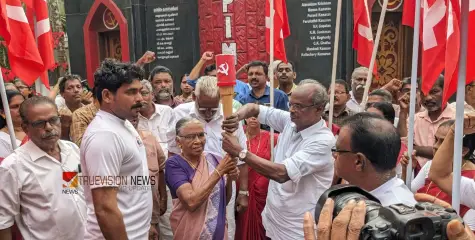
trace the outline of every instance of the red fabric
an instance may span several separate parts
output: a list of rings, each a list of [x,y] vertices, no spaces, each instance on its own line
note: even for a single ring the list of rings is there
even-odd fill
[[[367,3],[367,1],[359,0],[353,0],[354,16],[353,42],[353,48],[358,52],[357,57],[357,62],[362,66],[369,68],[370,63],[374,45],[370,17],[369,13],[370,13]],[[377,77],[377,66],[375,63],[373,70],[373,74]]]
[[[397,163],[398,164],[400,163],[401,159],[402,158],[404,153],[408,150],[407,146],[402,140],[401,142],[401,148],[398,156]]]
[[[404,0],[403,5],[402,24],[410,27],[414,28],[415,14],[415,0]]]
[[[423,187],[416,192],[421,193],[426,193],[433,196],[437,197],[437,198],[447,202],[447,203],[451,204],[452,199],[451,196],[442,191],[437,185],[432,182],[427,178],[426,178],[424,187]],[[466,170],[461,172],[461,175],[468,178],[473,179],[475,176],[475,170]],[[470,208],[464,205],[460,205],[460,215],[462,218],[469,209],[470,211]]]
[[[454,30],[452,31],[448,31],[447,44],[445,55],[446,60],[445,63],[445,79],[443,97],[443,103],[446,103],[451,96],[457,91],[458,77],[458,70],[460,47],[460,39],[461,35],[460,28],[460,6],[458,0],[448,0],[449,6],[448,10],[449,22],[448,20],[449,28]],[[468,35],[467,66],[466,85],[475,80],[475,68],[473,68],[475,61],[475,47],[473,43],[475,40],[475,2],[470,0],[469,26]]]
[[[274,58],[287,62],[284,39],[290,36],[290,29],[287,12],[285,0],[274,0],[274,35]],[[266,0],[265,10],[266,22],[266,50],[270,55],[270,4],[269,0]]]
[[[337,125],[336,124],[332,124],[332,126],[331,130],[334,136],[338,135],[340,130],[340,127]],[[327,127],[328,125],[328,121],[326,121]]]
[[[269,180],[249,167],[248,184],[249,197],[248,200],[248,209],[244,212],[236,215],[236,231],[235,240],[257,240],[266,239],[265,230],[262,224],[262,219],[261,215],[266,202]],[[248,151],[253,153],[262,158],[269,160],[271,151],[270,144],[270,133],[267,131],[261,130],[260,135],[248,140]],[[274,144],[277,144],[278,135],[274,134]]]
[[[7,47],[11,69],[15,75],[22,79],[27,84],[31,86],[36,79],[44,72],[44,66],[36,44],[35,39],[32,33],[22,6],[20,0],[0,0],[0,34],[5,40]],[[9,6],[9,12],[7,13],[6,6]]]
[[[49,20],[47,2],[43,0],[24,0],[24,3],[30,8],[34,9],[37,21],[38,34],[37,39],[39,52],[43,62],[44,66],[44,71],[41,76],[41,79],[44,85],[49,89],[49,84],[47,72],[48,69],[52,69],[55,67],[55,63],[53,41],[52,33]]]

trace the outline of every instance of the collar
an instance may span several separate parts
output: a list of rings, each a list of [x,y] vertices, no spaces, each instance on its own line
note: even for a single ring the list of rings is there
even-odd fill
[[[203,119],[199,113],[198,112],[196,108],[196,104],[195,102],[191,102],[186,104],[190,104],[191,108],[190,109],[190,116],[194,117],[195,118],[203,120]],[[222,104],[220,103],[218,107],[219,108],[218,112],[211,121],[218,119],[225,116],[224,115]]]
[[[303,139],[309,138],[311,137],[315,137],[315,132],[317,132],[321,130],[321,129],[325,127],[326,129],[326,124],[324,120],[322,118],[320,121],[311,126],[304,129],[299,132],[296,131],[296,127],[295,123],[291,122],[291,127],[293,128],[294,132],[296,132],[301,135]]]
[[[285,93],[288,95],[291,95],[293,91],[294,91],[297,86],[294,82],[292,86],[292,87],[289,93]],[[280,84],[279,86],[278,84],[276,88],[282,91],[284,90],[280,89]]]
[[[354,91],[350,91],[350,101],[352,101],[357,104],[359,105],[359,104],[355,98],[353,92]]]
[[[370,192],[371,194],[375,195],[382,194],[388,190],[392,189],[397,184],[398,178],[396,175],[395,177],[394,177]],[[376,195],[375,197],[377,197]]]
[[[115,122],[120,124],[123,125],[125,121],[126,120],[123,120],[112,114],[103,110],[99,109],[99,110],[96,115],[96,116],[100,116],[108,119]]]
[[[428,110],[427,109],[420,113],[419,117],[431,123],[435,123],[438,122],[443,119],[449,119],[454,118],[455,113],[454,109],[448,106],[446,106],[446,107],[438,118],[434,121],[431,120],[428,114]]]
[[[255,96],[252,90],[249,93],[253,98],[258,99],[263,98],[265,96],[269,96],[270,94],[270,88],[267,84],[265,88],[264,94],[260,97],[259,98]]]
[[[35,161],[43,157],[53,158],[41,149],[32,141],[28,141],[28,142],[24,144],[23,149],[24,149],[26,153],[30,155],[32,161]],[[67,156],[70,152],[72,148],[68,145],[62,142],[62,140],[58,140],[58,144],[60,149],[60,153],[62,156],[65,155]]]
[[[149,119],[148,119],[139,113],[139,118],[150,120],[154,118],[157,114],[159,116],[161,115],[160,110],[158,106],[159,105],[152,102],[153,105],[152,105],[154,109],[154,113],[151,115]]]

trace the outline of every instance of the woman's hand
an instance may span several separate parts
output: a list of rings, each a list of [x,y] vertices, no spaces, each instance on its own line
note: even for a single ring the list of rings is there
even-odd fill
[[[217,167],[218,168],[216,168],[221,175],[227,174],[231,172],[237,168],[237,162],[235,159],[228,155],[226,155],[221,161]]]
[[[409,161],[409,159],[408,152],[405,152],[401,158],[401,160],[400,162],[403,168],[407,168]],[[416,154],[416,150],[413,150],[412,155],[412,169],[415,169],[417,165]]]

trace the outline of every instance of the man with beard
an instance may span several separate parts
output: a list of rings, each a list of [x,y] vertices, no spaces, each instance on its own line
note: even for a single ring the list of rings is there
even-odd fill
[[[279,86],[278,87],[280,90],[287,94],[289,98],[292,93],[292,92],[296,87],[297,86],[294,82],[296,78],[296,74],[294,71],[294,65],[292,62],[284,63],[286,62],[281,62],[277,65],[276,69],[276,73],[275,73],[277,77]]]
[[[414,130],[414,149],[416,152],[417,159],[421,167],[429,160],[433,158],[433,147],[435,139],[434,137],[439,125],[447,120],[455,118],[455,111],[444,103],[442,103],[443,90],[444,86],[444,78],[441,74],[428,94],[422,97],[422,104],[426,110],[415,115]],[[408,123],[409,102],[406,97],[405,101],[401,101],[400,108],[401,106],[398,129],[401,137],[407,137],[408,133],[408,129],[409,121]]]
[[[360,104],[361,104],[364,93],[365,85],[367,80],[368,68],[364,67],[357,67],[353,72],[351,78],[351,84],[350,99],[347,103],[347,107],[353,111],[356,112],[360,112],[361,110]]]
[[[152,85],[155,98],[155,102],[159,100],[159,94],[163,95],[165,90],[170,94],[170,104],[165,104],[173,108],[174,108],[180,104],[174,97],[173,75],[170,69],[166,67],[162,66],[157,66],[151,70],[149,77],[149,80]]]
[[[334,136],[322,118],[325,105],[328,100],[327,90],[321,84],[315,81],[311,82],[307,80],[300,84],[293,92],[290,98],[290,112],[255,104],[247,104],[223,122],[223,127],[227,132],[231,132],[239,126],[239,122],[250,117],[257,116],[259,121],[270,126],[281,133],[276,147],[275,160],[271,161],[261,158],[241,147],[236,137],[228,133],[223,133],[223,148],[230,156],[237,157],[263,176],[270,179],[266,204],[262,214],[262,222],[266,232],[266,236],[274,240],[303,239],[304,235],[302,228],[304,212],[314,212],[317,201],[321,194],[331,186],[333,171],[333,162],[331,150],[335,142]]]
[[[59,112],[61,117],[62,139],[66,140],[70,140],[70,128],[72,120],[72,113],[78,109],[84,106],[82,103],[82,99],[83,87],[81,83],[81,78],[77,75],[65,75],[59,84],[59,90],[61,95],[65,101],[65,106],[59,109]]]
[[[142,181],[149,178],[145,147],[138,133],[133,126],[127,119],[137,118],[142,105],[143,99],[141,94],[142,86],[140,82],[143,78],[144,72],[140,66],[124,63],[118,63],[107,58],[94,74],[96,97],[100,104],[100,109],[84,134],[81,146],[81,165],[84,178],[90,179],[84,187],[87,206],[87,220],[84,240],[109,239],[148,239],[149,229],[154,229],[156,225],[151,225],[152,201],[152,194],[150,190],[150,181]],[[107,179],[107,181],[97,181],[97,179]]]
[[[239,102],[244,105],[248,103],[257,103],[270,106],[270,94],[271,88],[267,85],[268,79],[268,66],[266,63],[259,61],[252,61],[247,66],[248,82],[252,89],[238,99]],[[272,89],[274,92],[274,107],[281,110],[288,111],[288,98],[286,94],[282,91],[277,89]]]
[[[349,87],[346,81],[341,79],[337,79],[335,82],[335,97],[334,104],[333,119],[333,123],[339,126],[341,126],[341,125],[346,118],[355,114],[355,112],[348,108],[347,105],[348,100],[349,102],[350,96],[349,91],[350,93]],[[325,110],[325,117],[328,118],[329,116],[329,109]],[[328,106],[327,108],[329,108],[329,105]],[[330,90],[329,93],[330,95]]]
[[[223,157],[225,156],[222,146],[222,124],[224,119],[224,115],[220,99],[220,95],[216,77],[208,76],[203,76],[198,81],[193,96],[194,102],[182,104],[173,109],[174,117],[174,122],[169,126],[175,126],[177,121],[185,117],[197,118],[204,126],[206,135],[206,143],[204,151]],[[227,208],[228,235],[228,239],[234,239],[235,223],[234,210],[235,212],[236,191],[233,185],[233,194]],[[177,147],[176,140],[176,132],[174,127],[170,127],[167,134],[169,151],[175,154],[180,154],[181,150]],[[243,149],[247,149],[246,142],[246,136],[241,124],[240,124],[236,131],[236,136],[240,145]],[[247,177],[240,179],[240,193],[246,194],[247,190]],[[247,198],[237,198],[241,201],[247,201]],[[247,206],[247,203],[237,202],[240,204]]]
[[[82,240],[84,235],[84,228],[86,213],[86,205],[82,186],[72,186],[74,181],[65,180],[65,173],[78,174],[80,160],[79,149],[73,142],[60,140],[61,128],[60,118],[54,101],[46,97],[35,96],[24,101],[20,108],[20,115],[22,119],[22,127],[30,140],[5,159],[0,166],[0,239],[12,239],[11,228],[15,221],[24,239],[49,239]]]

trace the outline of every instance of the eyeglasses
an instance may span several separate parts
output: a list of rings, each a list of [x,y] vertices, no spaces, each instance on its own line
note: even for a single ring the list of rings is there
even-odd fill
[[[292,108],[295,110],[299,111],[304,109],[307,108],[315,106],[317,106],[317,104],[307,105],[307,106],[299,104],[294,104],[289,102],[289,109]]]
[[[179,136],[181,138],[183,138],[189,141],[191,141],[197,138],[200,140],[204,139],[206,137],[206,133],[205,132],[201,132],[201,133],[192,134]]]
[[[29,123],[33,128],[38,128],[38,129],[47,127],[46,126],[46,123],[49,123],[50,125],[54,125],[56,126],[60,124],[60,122],[61,118],[59,116],[55,116],[47,120],[41,120]]]
[[[334,146],[331,150],[331,151],[333,155],[337,155],[347,153],[355,153],[355,152],[348,150],[340,150],[335,147]]]

